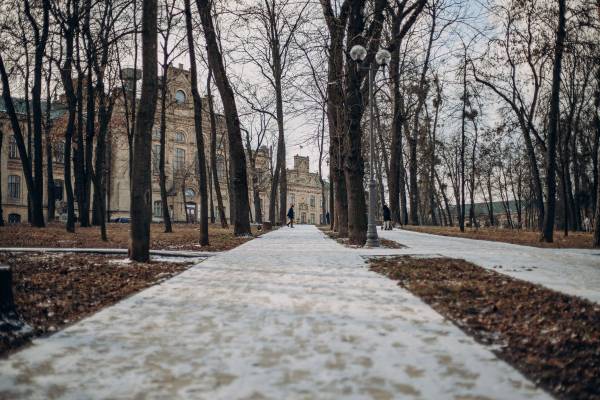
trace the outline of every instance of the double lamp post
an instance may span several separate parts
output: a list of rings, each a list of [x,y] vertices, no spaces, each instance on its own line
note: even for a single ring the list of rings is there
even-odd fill
[[[368,220],[367,237],[366,246],[371,247],[380,247],[375,220],[376,208],[376,183],[374,177],[374,158],[375,154],[374,127],[374,98],[373,93],[374,79],[377,68],[373,62],[368,67],[357,67],[360,69],[368,69],[369,74],[368,81],[370,120],[369,145],[370,154],[369,157],[369,199]],[[350,51],[350,57],[359,64],[366,58],[367,50],[362,45],[354,45]],[[390,52],[384,49],[380,49],[375,56],[375,60],[378,65],[384,66],[390,63],[391,56]]]

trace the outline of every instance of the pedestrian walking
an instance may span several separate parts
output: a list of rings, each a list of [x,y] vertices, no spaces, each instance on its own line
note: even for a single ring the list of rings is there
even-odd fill
[[[385,204],[383,204],[383,214],[384,224],[383,229],[386,230],[392,230],[391,219],[391,213],[389,207]]]
[[[294,206],[293,203],[287,213],[287,216],[289,219],[288,223],[286,225],[289,227],[294,228],[293,223],[294,225]]]
[[[330,215],[328,211],[327,211],[325,216],[326,224],[329,225],[330,223]]]

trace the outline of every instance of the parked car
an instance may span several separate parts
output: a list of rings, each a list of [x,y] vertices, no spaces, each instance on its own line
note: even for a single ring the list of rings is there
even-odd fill
[[[128,217],[119,217],[112,219],[111,222],[116,223],[128,223],[130,222],[130,218]]]

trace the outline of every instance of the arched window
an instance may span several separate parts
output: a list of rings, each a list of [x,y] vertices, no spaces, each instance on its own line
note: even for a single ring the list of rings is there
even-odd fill
[[[177,90],[175,94],[175,100],[177,104],[184,104],[186,100],[186,95],[184,91],[182,90]]]
[[[12,213],[8,215],[8,223],[11,224],[16,224],[21,222],[21,218],[20,214]]]
[[[154,201],[153,206],[153,215],[156,217],[161,217],[163,216],[162,211],[162,202],[160,201]]]
[[[11,134],[9,141],[9,159],[19,159],[19,154],[17,146],[16,139]]]
[[[175,135],[175,142],[180,143],[185,143],[186,139],[185,134],[181,132],[177,132]]]

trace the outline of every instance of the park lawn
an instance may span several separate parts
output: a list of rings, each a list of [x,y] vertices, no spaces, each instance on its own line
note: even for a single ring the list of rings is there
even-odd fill
[[[82,228],[76,225],[76,233],[67,233],[64,224],[54,222],[49,224],[44,228],[35,228],[25,224],[11,225],[0,228],[0,247],[47,247],[70,248],[127,248],[129,239],[129,223],[107,223],[107,231],[108,241],[104,242],[100,239],[99,227],[92,227]],[[209,246],[202,246],[198,245],[199,235],[199,226],[195,224],[173,224],[173,233],[164,233],[164,224],[152,223],[151,228],[151,250],[223,251],[231,249],[252,239],[252,237],[236,237],[233,233],[233,228],[223,229],[219,224],[209,224]],[[255,227],[252,227],[254,236],[258,234]]]
[[[540,233],[535,231],[512,229],[490,228],[465,228],[465,232],[460,232],[459,227],[421,226],[404,225],[403,229],[419,232],[439,235],[444,236],[459,237],[471,239],[504,242],[514,244],[545,248],[592,248],[592,233],[580,232],[571,232],[565,237],[563,231],[555,231],[553,243],[540,242]]]
[[[410,291],[479,342],[489,346],[494,353],[512,365],[533,381],[559,398],[578,399],[600,399],[600,305],[580,298],[559,293],[541,286],[513,278],[459,259],[441,258],[416,258],[402,256],[372,260],[370,269],[398,281],[398,285]]]
[[[147,287],[157,284],[183,271],[192,265],[193,261],[170,262],[166,261],[143,263],[131,262],[124,257],[75,253],[6,253],[0,253],[0,264],[11,266],[13,273],[13,291],[16,309],[22,320],[30,326],[31,330],[24,335],[21,331],[17,335],[4,331],[0,331],[0,357],[5,356],[27,344],[33,338],[53,333],[71,324]]]

